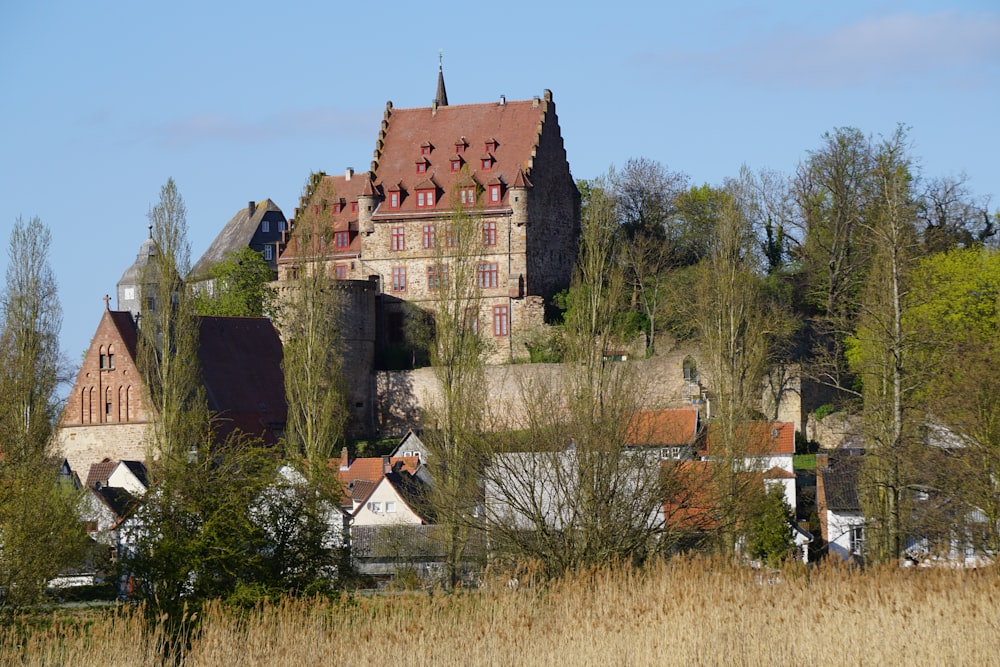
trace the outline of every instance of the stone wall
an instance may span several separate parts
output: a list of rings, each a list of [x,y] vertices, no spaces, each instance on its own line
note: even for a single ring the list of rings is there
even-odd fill
[[[99,462],[106,457],[115,460],[132,460],[147,461],[147,429],[151,426],[147,423],[120,423],[114,424],[71,426],[63,426],[57,429],[55,444],[56,450],[61,457],[65,457],[74,471],[84,480],[91,464]]]

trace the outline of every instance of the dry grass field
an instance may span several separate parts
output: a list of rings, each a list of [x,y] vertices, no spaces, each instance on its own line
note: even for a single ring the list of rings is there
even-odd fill
[[[891,569],[860,571],[827,567],[811,571],[791,567],[774,576],[698,560],[677,560],[640,571],[618,568],[591,571],[539,586],[523,578],[517,591],[505,587],[503,578],[483,589],[452,594],[407,593],[345,597],[338,601],[286,601],[240,614],[213,604],[203,611],[200,633],[180,661],[182,665],[382,665],[1000,665],[1000,577],[996,571],[922,571]],[[86,622],[59,622],[26,634],[7,627],[0,636],[2,664],[33,665],[162,665],[157,652],[162,633],[145,625],[139,614],[125,610],[103,613]]]

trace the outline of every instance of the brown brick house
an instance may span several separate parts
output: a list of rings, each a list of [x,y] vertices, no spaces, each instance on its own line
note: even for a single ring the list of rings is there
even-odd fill
[[[370,171],[333,176],[318,174],[312,178],[296,212],[295,227],[279,260],[279,281],[292,279],[302,259],[322,257],[333,277],[351,280],[377,279],[380,345],[400,343],[407,303],[429,313],[436,310],[442,282],[449,280],[447,261],[442,262],[442,249],[450,244],[450,224],[459,209],[472,220],[481,242],[476,243],[476,280],[482,294],[479,312],[471,314],[481,335],[492,337],[498,362],[526,355],[520,336],[542,324],[544,301],[568,285],[576,255],[581,199],[570,172],[551,93],[529,100],[448,106],[440,73],[437,99],[430,108],[396,109],[387,102]]]

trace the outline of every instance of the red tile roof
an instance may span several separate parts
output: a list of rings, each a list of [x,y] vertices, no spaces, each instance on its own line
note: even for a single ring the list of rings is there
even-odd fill
[[[432,178],[442,191],[433,210],[446,210],[451,206],[453,189],[470,176],[481,183],[492,177],[499,178],[503,183],[520,187],[531,187],[526,177],[530,175],[533,155],[546,114],[548,103],[543,99],[525,101],[445,106],[410,109],[388,109],[376,153],[375,183],[385,191],[398,184],[409,194],[391,214],[423,212],[427,209],[417,209],[414,193],[421,181]],[[491,168],[483,171],[479,158],[468,164],[468,173],[451,171],[451,163],[457,142],[464,140],[467,148],[462,158],[483,155],[494,160]],[[429,142],[432,146],[426,174],[417,174],[413,162],[421,157],[421,144]],[[501,201],[493,208],[507,208],[507,192],[502,192]],[[375,212],[375,221],[389,212],[384,206]],[[496,141],[496,148],[491,152],[486,152],[486,143]],[[518,171],[525,172],[518,182]]]
[[[684,461],[680,462],[665,461],[660,464],[664,475],[665,498],[663,505],[664,516],[667,526],[675,530],[694,531],[707,531],[716,529],[723,523],[718,511],[722,505],[721,500],[722,486],[718,477],[723,471],[720,467],[721,463],[716,461]],[[754,472],[738,473],[739,483],[743,486],[757,484],[763,489],[762,474]]]
[[[698,414],[697,409],[684,408],[682,409],[667,409],[651,411],[642,411],[635,414],[626,430],[626,439],[628,444],[637,445],[662,446],[675,445],[693,445],[697,436]]]
[[[89,488],[96,488],[98,484],[103,486],[107,485],[108,479],[118,465],[118,461],[114,461],[108,458],[104,458],[103,460],[97,463],[91,464],[87,476],[85,486]]]
[[[360,482],[371,483],[375,485],[385,476],[384,469],[385,457],[368,457],[355,459],[351,462],[347,470],[339,470],[341,458],[329,459],[329,466],[337,468],[337,476],[342,488],[342,496],[341,501],[343,505],[350,505],[352,497],[357,499],[352,490]],[[414,456],[407,457],[388,457],[389,463],[391,467],[413,475],[420,466],[419,458]],[[372,486],[368,493],[376,487]]]
[[[294,220],[298,232],[293,234],[279,257],[279,263],[293,261],[309,254],[317,254],[327,257],[352,257],[360,254],[361,246],[358,230],[358,212],[353,212],[351,204],[358,201],[358,197],[373,191],[369,172],[354,173],[349,180],[346,175],[323,175],[308,201],[303,200]],[[339,231],[348,231],[351,236],[348,248],[336,248],[332,234]],[[303,231],[309,230],[311,225],[311,239],[307,242],[301,239]],[[335,212],[335,205],[338,201],[342,204],[340,212]],[[312,252],[307,254],[306,242],[310,245]]]
[[[744,449],[746,456],[762,456],[791,455],[795,453],[794,423],[789,422],[752,422],[738,427],[736,436],[738,446]],[[709,427],[705,443],[705,455],[711,456],[713,433],[717,429],[713,423]]]

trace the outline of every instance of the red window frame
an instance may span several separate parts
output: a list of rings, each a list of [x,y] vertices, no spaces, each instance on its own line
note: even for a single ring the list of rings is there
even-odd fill
[[[389,207],[393,209],[399,209],[401,200],[401,195],[400,191],[390,191],[389,196]]]
[[[391,291],[396,292],[406,292],[407,280],[406,266],[396,266],[392,268],[392,276]]]
[[[334,268],[335,278],[339,280],[345,280],[347,277],[347,269],[346,265],[342,264],[336,264]]]
[[[338,214],[342,212],[342,203],[340,202],[336,202],[333,206],[333,212],[334,214]]]
[[[426,173],[427,168],[427,164],[424,160],[416,163],[416,174],[422,174]]]
[[[431,147],[428,145],[423,145],[425,146],[421,146],[421,155],[424,156],[430,155],[431,151]]]
[[[507,305],[493,306],[493,314],[494,336],[501,337],[509,335],[509,309]]]
[[[422,247],[425,249],[430,249],[435,247],[436,241],[436,230],[434,225],[424,225],[422,231]]]
[[[490,203],[499,203],[501,199],[500,192],[500,185],[492,185],[489,187],[490,195]]]
[[[485,151],[489,153],[494,153],[496,149],[497,143],[493,141],[489,141],[485,142]]]
[[[496,288],[498,285],[498,263],[488,262],[484,262],[477,265],[477,285],[481,288]]]
[[[488,158],[482,158],[481,163],[481,168],[484,170],[491,170],[493,162],[493,159],[486,157]]]
[[[392,227],[390,230],[391,244],[390,246],[392,251],[401,251],[405,250],[405,227]]]
[[[463,186],[460,191],[460,200],[463,205],[468,206],[474,205],[476,200],[476,195],[475,186]]]
[[[359,205],[356,201],[351,203],[351,212],[356,213],[357,213],[359,209]]]
[[[447,288],[449,279],[448,264],[432,264],[427,266],[427,282],[428,290],[434,291],[442,288]]]
[[[483,242],[484,246],[496,246],[496,240],[497,226],[495,221],[490,220],[483,222]]]
[[[451,171],[456,172],[460,171],[461,165],[461,159],[455,159],[451,161]]]
[[[339,231],[334,234],[335,247],[339,249],[344,249],[349,247],[350,242],[349,235],[349,231]]]
[[[456,154],[462,155],[465,152],[466,144],[462,143],[457,143],[455,144],[455,148]]]
[[[417,190],[417,208],[428,208],[434,206],[434,190],[429,189],[425,190]]]

